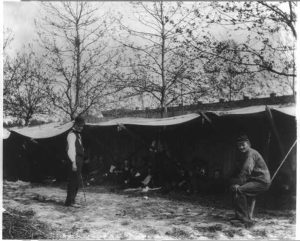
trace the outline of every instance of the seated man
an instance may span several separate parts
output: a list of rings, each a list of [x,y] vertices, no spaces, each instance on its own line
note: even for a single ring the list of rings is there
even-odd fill
[[[249,139],[245,134],[237,138],[237,146],[240,153],[240,158],[239,163],[241,167],[238,177],[233,180],[233,184],[231,188],[233,196],[233,202],[235,210],[236,219],[248,225],[254,224],[253,223],[250,218],[250,214],[248,208],[248,199],[255,197],[255,196],[268,190],[271,182],[270,179],[270,174],[267,166],[264,160],[260,154],[256,150],[252,149]]]
[[[209,188],[209,182],[207,166],[203,164],[199,165],[197,165],[192,172],[192,188],[194,193],[199,193],[204,194],[208,192]]]
[[[131,168],[132,168],[128,160],[124,160],[124,162],[121,170],[120,171],[122,172],[123,176],[123,186],[125,183],[125,186],[128,186],[131,180]]]

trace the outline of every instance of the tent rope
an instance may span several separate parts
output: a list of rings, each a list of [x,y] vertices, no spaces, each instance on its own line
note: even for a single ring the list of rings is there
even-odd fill
[[[280,169],[283,164],[287,158],[294,147],[296,145],[297,141],[296,139],[295,141],[287,153],[279,166],[273,176],[271,180],[271,184],[272,182]]]

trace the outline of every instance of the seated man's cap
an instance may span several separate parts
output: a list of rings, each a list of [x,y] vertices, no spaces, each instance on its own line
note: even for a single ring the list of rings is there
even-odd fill
[[[249,141],[249,139],[247,135],[245,134],[241,134],[243,135],[239,135],[237,138],[236,142],[242,142]]]

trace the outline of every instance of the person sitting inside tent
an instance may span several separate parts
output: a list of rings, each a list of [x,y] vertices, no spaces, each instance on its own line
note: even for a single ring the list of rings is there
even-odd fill
[[[168,182],[169,183],[172,176],[167,174],[169,174],[169,168],[168,168],[170,161],[170,152],[168,147],[165,141],[162,140],[162,138],[156,138],[158,139],[152,141],[149,151],[153,153],[153,181],[155,186],[159,187],[164,186],[168,186]]]
[[[122,181],[125,186],[129,186],[129,184],[131,180],[131,166],[128,160],[124,160],[124,161],[121,171],[123,176],[123,180]]]
[[[122,184],[124,179],[122,178],[124,177],[122,172],[120,167],[119,169],[118,166],[115,164],[111,164],[107,172],[103,174],[104,180],[106,182],[111,184],[116,185],[121,183]]]
[[[221,171],[220,169],[215,169],[213,173],[213,177],[212,177],[210,182],[211,182],[209,189],[209,194],[220,194],[225,192],[226,190],[226,185],[228,185],[222,176]]]
[[[179,176],[177,184],[177,188],[181,191],[183,191],[187,193],[191,193],[191,181],[189,173],[185,168],[181,168],[180,170],[179,168]]]
[[[192,191],[195,193],[202,193],[202,194],[207,192],[209,188],[209,187],[208,168],[206,163],[201,161],[200,163],[196,165],[196,166],[192,172]]]
[[[143,189],[144,188],[148,188],[153,186],[153,181],[152,177],[153,175],[151,166],[150,165],[147,169],[147,172],[142,181],[141,181]]]
[[[250,212],[248,202],[252,198],[268,190],[271,182],[270,178],[270,174],[267,166],[264,160],[260,154],[256,150],[252,149],[249,139],[246,135],[242,135],[237,138],[237,147],[240,154],[238,160],[239,169],[240,169],[238,176],[232,180],[232,184],[231,188],[233,197],[233,203],[235,211],[235,219],[231,221],[237,221],[246,225],[246,226],[250,226],[254,224],[253,220],[251,220],[251,216]]]

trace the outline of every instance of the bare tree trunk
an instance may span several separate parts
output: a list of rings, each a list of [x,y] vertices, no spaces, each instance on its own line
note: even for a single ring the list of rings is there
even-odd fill
[[[161,35],[162,42],[161,51],[162,56],[161,61],[161,68],[162,86],[162,96],[161,105],[163,113],[162,116],[165,117],[167,116],[167,107],[165,101],[166,88],[165,73],[165,38],[166,40],[165,33],[165,25],[163,13],[163,3],[161,0],[160,5],[162,26]]]
[[[81,65],[80,56],[80,38],[78,30],[78,22],[77,20],[76,27],[76,36],[75,40],[76,54],[76,87],[75,104],[75,111],[77,108],[79,103],[80,85],[81,81],[80,74],[80,63]]]
[[[48,66],[60,77],[57,80],[61,87],[61,93],[55,91],[52,100],[56,108],[60,109],[63,113],[73,120],[76,116],[84,113],[89,109],[102,104],[100,100],[121,90],[111,80],[115,74],[111,71],[111,67],[119,64],[113,62],[118,51],[114,50],[108,51],[108,40],[106,37],[109,31],[106,21],[111,20],[109,16],[105,14],[99,16],[98,8],[95,5],[84,2],[77,1],[75,2],[64,2],[60,4],[44,3],[44,10],[51,13],[44,18],[41,18],[41,22],[37,24],[40,42],[50,57]]]
[[[232,76],[230,76],[230,80],[229,89],[229,101],[231,101],[232,97]]]

